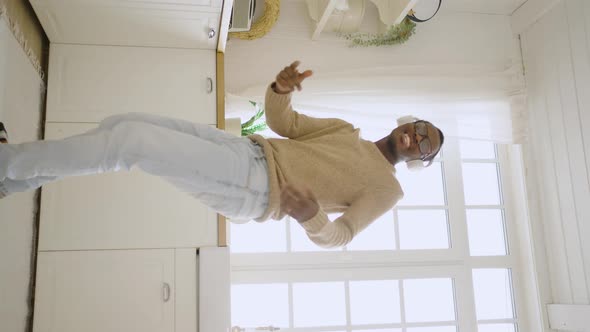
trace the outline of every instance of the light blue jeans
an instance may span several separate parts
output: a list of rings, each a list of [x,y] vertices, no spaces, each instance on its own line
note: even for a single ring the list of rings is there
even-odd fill
[[[97,128],[83,134],[59,140],[43,141],[19,144],[0,144],[0,190],[4,195],[35,189],[48,182],[71,176],[78,176],[130,169],[135,166],[148,173],[165,179],[180,189],[192,195],[217,212],[235,221],[244,221],[261,217],[267,208],[269,189],[267,162],[261,147],[247,138],[234,136],[206,125],[148,114],[130,113],[106,118]]]

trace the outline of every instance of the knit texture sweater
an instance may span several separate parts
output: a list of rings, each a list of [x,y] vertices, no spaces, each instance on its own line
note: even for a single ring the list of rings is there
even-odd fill
[[[310,188],[318,200],[320,209],[315,216],[301,224],[309,237],[315,244],[325,248],[343,246],[347,244],[360,232],[395,205],[404,195],[399,183],[395,177],[395,169],[389,162],[373,142],[360,138],[359,130],[349,123],[339,119],[314,118],[294,111],[291,105],[291,94],[277,94],[269,86],[265,99],[265,115],[268,126],[277,134],[288,139],[265,138],[259,135],[250,135],[250,139],[262,146],[268,163],[270,190],[268,207],[263,216],[255,221],[264,221],[270,218],[278,220],[285,216],[285,212],[280,210],[280,192],[286,184]],[[327,213],[344,213],[332,222],[328,217]]]

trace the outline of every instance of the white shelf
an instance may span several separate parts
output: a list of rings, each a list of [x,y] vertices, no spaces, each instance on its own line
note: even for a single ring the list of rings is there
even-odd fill
[[[381,21],[388,26],[401,23],[411,9],[416,5],[419,0],[369,0],[377,6],[380,18]]]
[[[408,13],[416,4],[420,0],[368,0],[375,4],[378,10],[380,21],[384,24],[388,26],[401,23]],[[312,14],[312,19],[316,20],[319,17],[314,31],[311,38],[312,40],[316,40],[325,27],[328,20],[333,13],[337,5],[340,0],[324,0],[325,5],[323,6],[323,10],[314,18]],[[309,8],[310,12],[315,9]]]
[[[337,3],[340,0],[329,0],[326,4],[326,6],[316,26],[316,28],[312,35],[312,40],[316,40],[319,36],[321,32],[324,28],[329,18],[332,14],[335,8]]]

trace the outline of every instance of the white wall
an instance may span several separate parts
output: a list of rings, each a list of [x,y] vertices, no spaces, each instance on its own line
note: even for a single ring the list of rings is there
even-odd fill
[[[33,241],[35,216],[37,209],[35,192],[11,195],[0,202],[0,331],[25,331],[27,316],[29,312],[27,300],[30,280],[29,275],[31,268],[31,256]],[[10,139],[15,142],[21,142],[39,139],[39,130],[42,98],[42,81],[26,55],[7,27],[4,20],[0,17],[0,118],[8,127]]]
[[[419,26],[416,34],[405,44],[391,47],[349,48],[346,41],[330,33],[322,33],[318,41],[311,41],[313,23],[307,13],[305,2],[297,0],[282,0],[281,5],[281,15],[275,27],[263,38],[251,41],[233,39],[228,42],[225,59],[226,71],[226,86],[229,93],[237,94],[249,87],[269,83],[281,68],[296,59],[302,60],[302,69],[313,69],[316,75],[346,69],[357,69],[399,65],[466,65],[511,67],[513,63],[522,61],[518,37],[512,33],[510,13],[525,1],[503,2],[505,6],[483,10],[462,5],[444,6],[438,16],[432,21]],[[543,113],[536,113],[531,116],[532,138],[543,137],[533,145],[525,147],[528,167],[527,185],[535,197],[531,205],[533,209],[543,206],[543,210],[534,210],[532,214],[533,232],[542,239],[546,230],[558,238],[556,257],[551,259],[553,273],[551,282],[561,284],[569,280],[570,270],[577,276],[574,285],[561,286],[565,290],[557,292],[570,295],[563,299],[573,302],[573,289],[581,289],[581,294],[574,295],[578,301],[586,299],[588,295],[587,278],[581,270],[587,263],[588,256],[583,260],[579,235],[588,240],[584,246],[590,245],[590,235],[583,226],[579,229],[582,233],[576,233],[577,229],[567,229],[571,242],[562,236],[555,225],[543,230],[541,218],[560,220],[579,225],[586,216],[584,209],[590,208],[590,202],[586,198],[588,167],[580,153],[581,143],[572,143],[573,150],[564,153],[578,153],[578,158],[561,165],[558,173],[554,168],[552,158],[563,154],[556,143],[543,136],[550,124],[555,127],[559,122]],[[567,48],[569,28],[564,17],[550,19],[561,31],[545,39],[545,44],[532,52],[565,52]],[[549,75],[553,79],[540,83],[551,85],[531,88],[537,93],[533,98],[541,103],[546,102],[543,90],[550,87],[559,93],[560,88],[553,74],[558,65],[547,60],[539,75]],[[558,196],[556,185],[558,176],[569,173],[569,166],[582,180],[576,184],[575,193],[568,194],[566,189],[562,189]],[[553,247],[545,247],[543,240],[535,243],[536,272],[546,276],[546,254],[550,254]],[[374,30],[377,17],[376,9],[370,4],[365,15],[363,30]],[[536,159],[541,160],[547,165],[537,169],[541,172],[537,175],[531,167]],[[567,246],[578,246],[571,249],[573,260],[568,264],[564,252]],[[552,302],[551,291],[540,294],[542,303]],[[542,289],[551,289],[550,280],[541,278],[540,285]],[[533,33],[540,41],[548,31],[542,29]],[[570,205],[574,194],[578,197],[577,210]],[[564,140],[558,134],[564,131],[554,127],[554,137]],[[579,53],[589,45],[585,42],[576,48]],[[536,317],[535,306],[531,304],[531,317]],[[569,10],[579,16],[584,14],[575,8]],[[590,110],[590,102],[585,102],[586,115]],[[540,188],[532,187],[538,181],[543,184]],[[585,89],[581,81],[577,86],[578,90]],[[541,202],[537,197],[541,194],[546,195]],[[590,85],[586,76],[585,81],[586,90]],[[578,22],[575,29],[579,29],[583,24]],[[581,138],[581,132],[579,127],[576,134]],[[563,54],[562,62],[567,60],[567,55]],[[586,66],[589,53],[585,53]],[[561,210],[554,206],[561,203]],[[553,110],[556,98],[550,106]],[[553,115],[561,116],[561,110]],[[574,91],[566,86],[563,90]],[[579,105],[580,114],[584,106]],[[540,121],[544,122],[542,126],[536,124]],[[578,37],[583,31],[576,31]],[[568,118],[571,124],[576,121]],[[590,146],[587,141],[586,152]],[[557,39],[557,44],[550,41]]]
[[[547,256],[548,275],[540,275],[541,283],[550,286],[551,290],[542,300],[546,303],[579,304],[590,304],[590,58],[590,2],[583,0],[563,0],[553,7],[539,20],[527,28],[522,35],[522,41],[526,80],[528,88],[530,139],[524,150],[532,223],[536,233],[541,235],[536,244],[538,257]],[[543,271],[543,261],[538,260],[539,272]]]
[[[226,87],[228,92],[236,94],[250,86],[264,84],[272,81],[280,69],[297,59],[302,60],[302,69],[313,69],[316,75],[347,69],[373,68],[378,66],[450,64],[473,65],[510,66],[513,61],[520,61],[517,39],[511,33],[509,16],[458,12],[443,6],[438,14],[433,20],[418,27],[417,32],[408,42],[402,45],[389,47],[349,48],[347,41],[329,32],[323,32],[318,41],[312,41],[313,22],[309,17],[305,2],[301,0],[282,0],[279,20],[270,32],[262,38],[250,41],[235,39],[228,40],[225,59]],[[363,31],[375,31],[378,14],[375,6],[368,1],[362,27]]]

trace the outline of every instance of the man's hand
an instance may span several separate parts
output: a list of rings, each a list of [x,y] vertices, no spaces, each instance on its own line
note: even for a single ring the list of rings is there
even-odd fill
[[[298,189],[291,185],[287,185],[282,189],[280,200],[281,210],[301,223],[305,222],[315,216],[319,210],[319,205],[315,196],[309,189]]]
[[[301,82],[308,77],[312,75],[312,70],[307,70],[301,73],[296,69],[300,63],[299,61],[294,61],[291,65],[286,67],[276,76],[275,85],[275,92],[282,94],[293,92],[296,87],[299,92],[301,89]]]

